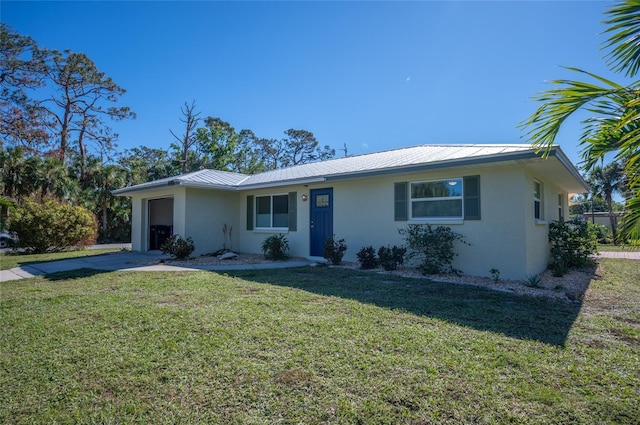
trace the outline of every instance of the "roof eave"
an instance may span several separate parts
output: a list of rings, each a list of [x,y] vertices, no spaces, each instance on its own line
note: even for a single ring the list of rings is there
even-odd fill
[[[549,153],[550,156],[555,156],[559,161],[572,175],[585,190],[585,192],[589,192],[590,188],[588,184],[583,177],[579,171],[572,163],[564,153],[559,147],[554,147]]]
[[[532,150],[522,152],[486,155],[478,157],[439,161],[428,163],[415,164],[374,170],[361,171],[338,174],[327,177],[327,180],[336,180],[355,177],[365,177],[390,174],[408,173],[430,169],[437,169],[463,166],[487,164],[498,162],[521,160],[540,157]]]
[[[202,182],[179,181],[175,184],[180,186],[190,188],[209,189],[213,189],[231,191],[238,190],[240,186],[236,185],[232,185],[218,184]]]
[[[156,182],[151,182],[148,184],[144,184],[131,186],[111,191],[112,194],[118,196],[126,196],[130,193],[157,189],[176,185],[176,180]]]
[[[324,182],[328,180],[328,177],[315,177],[311,178],[292,179],[273,182],[260,183],[252,184],[244,184],[238,187],[239,190],[258,189],[275,187],[296,185],[300,185]]]

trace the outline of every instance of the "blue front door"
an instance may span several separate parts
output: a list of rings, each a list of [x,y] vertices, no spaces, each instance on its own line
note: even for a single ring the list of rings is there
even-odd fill
[[[333,235],[333,188],[325,188],[323,189],[312,189],[310,192],[311,203],[310,212],[310,256],[323,256],[324,245],[327,238]]]

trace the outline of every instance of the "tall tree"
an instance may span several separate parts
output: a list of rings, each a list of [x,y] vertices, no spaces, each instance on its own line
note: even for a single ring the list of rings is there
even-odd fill
[[[575,68],[567,69],[590,78],[591,82],[575,80],[552,80],[554,87],[535,97],[541,104],[535,112],[520,125],[525,128],[534,146],[548,153],[554,143],[558,133],[564,122],[578,110],[586,110],[591,116],[583,121],[584,131],[579,141],[583,148],[582,153],[587,169],[592,169],[610,153],[621,164],[628,179],[629,191],[625,204],[626,212],[621,233],[638,240],[640,233],[640,80],[627,85],[621,85],[592,73]],[[604,46],[608,51],[605,57],[609,66],[615,71],[623,73],[628,77],[634,77],[640,68],[640,3],[636,0],[626,0],[616,4],[607,11],[606,31],[610,35]]]
[[[101,232],[103,237],[107,236],[109,225],[108,214],[115,197],[111,192],[116,189],[121,188],[124,184],[126,180],[126,174],[124,169],[117,165],[106,165],[99,170],[94,176],[96,206],[99,210],[101,215],[100,224]]]
[[[41,165],[37,174],[39,181],[40,197],[43,202],[49,197],[52,197],[59,201],[68,200],[69,196],[73,191],[72,187],[78,183],[71,180],[69,174],[68,169],[60,159],[53,157],[48,157],[41,160]]]
[[[276,139],[260,138],[255,141],[262,158],[266,170],[271,170],[280,168],[285,165],[283,160],[286,147],[282,139]]]
[[[197,129],[197,143],[198,159],[197,168],[202,169],[207,168],[228,171],[234,171],[234,166],[236,159],[236,153],[239,143],[239,136],[230,124],[217,117],[209,117],[205,119],[205,126]]]
[[[33,192],[37,186],[37,176],[36,178],[37,167],[33,167],[29,166],[28,158],[21,146],[4,148],[0,153],[0,168],[1,176],[0,185],[2,189],[2,195],[6,196],[15,200],[19,203],[23,197],[27,196]]]
[[[181,110],[182,118],[179,120],[185,124],[185,129],[182,136],[178,136],[171,130],[169,130],[178,143],[171,144],[179,153],[182,172],[183,174],[189,172],[189,153],[192,147],[197,143],[196,129],[200,120],[199,116],[201,112],[195,112],[196,105],[194,100],[190,105],[186,102]]]
[[[45,72],[46,68],[36,42],[29,37],[18,34],[5,24],[0,22],[0,135],[5,142],[17,145],[21,145],[34,151],[41,149],[48,141],[48,135],[45,124],[46,118],[38,106],[37,102],[26,94],[45,85]]]
[[[265,171],[267,170],[264,157],[260,148],[258,141],[259,140],[252,130],[244,129],[238,133],[238,144],[232,171],[248,174],[253,174]]]
[[[129,185],[141,184],[146,182],[180,174],[181,169],[174,166],[166,150],[155,148],[150,148],[145,145],[126,150],[119,155],[117,162],[121,166],[127,171],[127,179],[126,184]]]
[[[50,132],[57,139],[56,152],[62,161],[66,161],[73,142],[77,143],[82,166],[81,175],[85,172],[85,164],[88,153],[87,146],[89,142],[94,142],[102,152],[111,150],[118,135],[106,124],[105,119],[119,120],[135,118],[135,114],[126,106],[117,107],[113,106],[126,91],[103,72],[100,72],[92,60],[83,53],[76,53],[66,50],[62,53],[55,50],[48,50],[43,53],[47,62],[46,76],[53,85],[54,91],[52,95],[41,102],[51,116]]]
[[[625,178],[622,167],[616,161],[605,166],[596,166],[592,168],[588,180],[591,186],[592,196],[601,196],[606,202],[614,243],[618,244],[617,222],[614,214],[613,197],[614,193],[623,193],[625,188]]]
[[[319,144],[312,132],[305,130],[290,129],[284,132],[286,137],[283,140],[285,146],[285,150],[281,160],[282,166],[289,166],[324,160],[331,158],[335,155],[335,150],[330,148],[329,146],[319,147]]]

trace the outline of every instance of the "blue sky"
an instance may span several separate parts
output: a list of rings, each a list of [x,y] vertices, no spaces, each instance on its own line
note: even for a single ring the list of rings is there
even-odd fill
[[[608,71],[602,57],[604,11],[613,3],[601,1],[527,1],[322,2],[16,2],[3,0],[0,4],[0,19],[45,47],[86,53],[106,74],[127,91],[120,103],[131,107],[138,119],[112,125],[120,135],[119,149],[140,146],[168,148],[173,139],[168,129],[181,133],[180,107],[194,99],[203,116],[218,116],[238,129],[249,128],[262,138],[281,138],[288,128],[311,130],[321,144],[338,149],[346,142],[350,155],[421,144],[450,143],[528,143],[524,133],[515,127],[537,108],[530,96],[549,87],[548,80],[579,77],[560,66],[579,67],[623,83],[627,80]],[[574,163],[579,163],[577,143],[581,128],[576,118],[563,129],[558,142]]]

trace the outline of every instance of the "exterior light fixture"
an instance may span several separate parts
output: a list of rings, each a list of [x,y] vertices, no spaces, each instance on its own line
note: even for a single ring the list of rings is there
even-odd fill
[[[306,194],[302,194],[302,201],[305,202],[308,200],[308,195]]]

